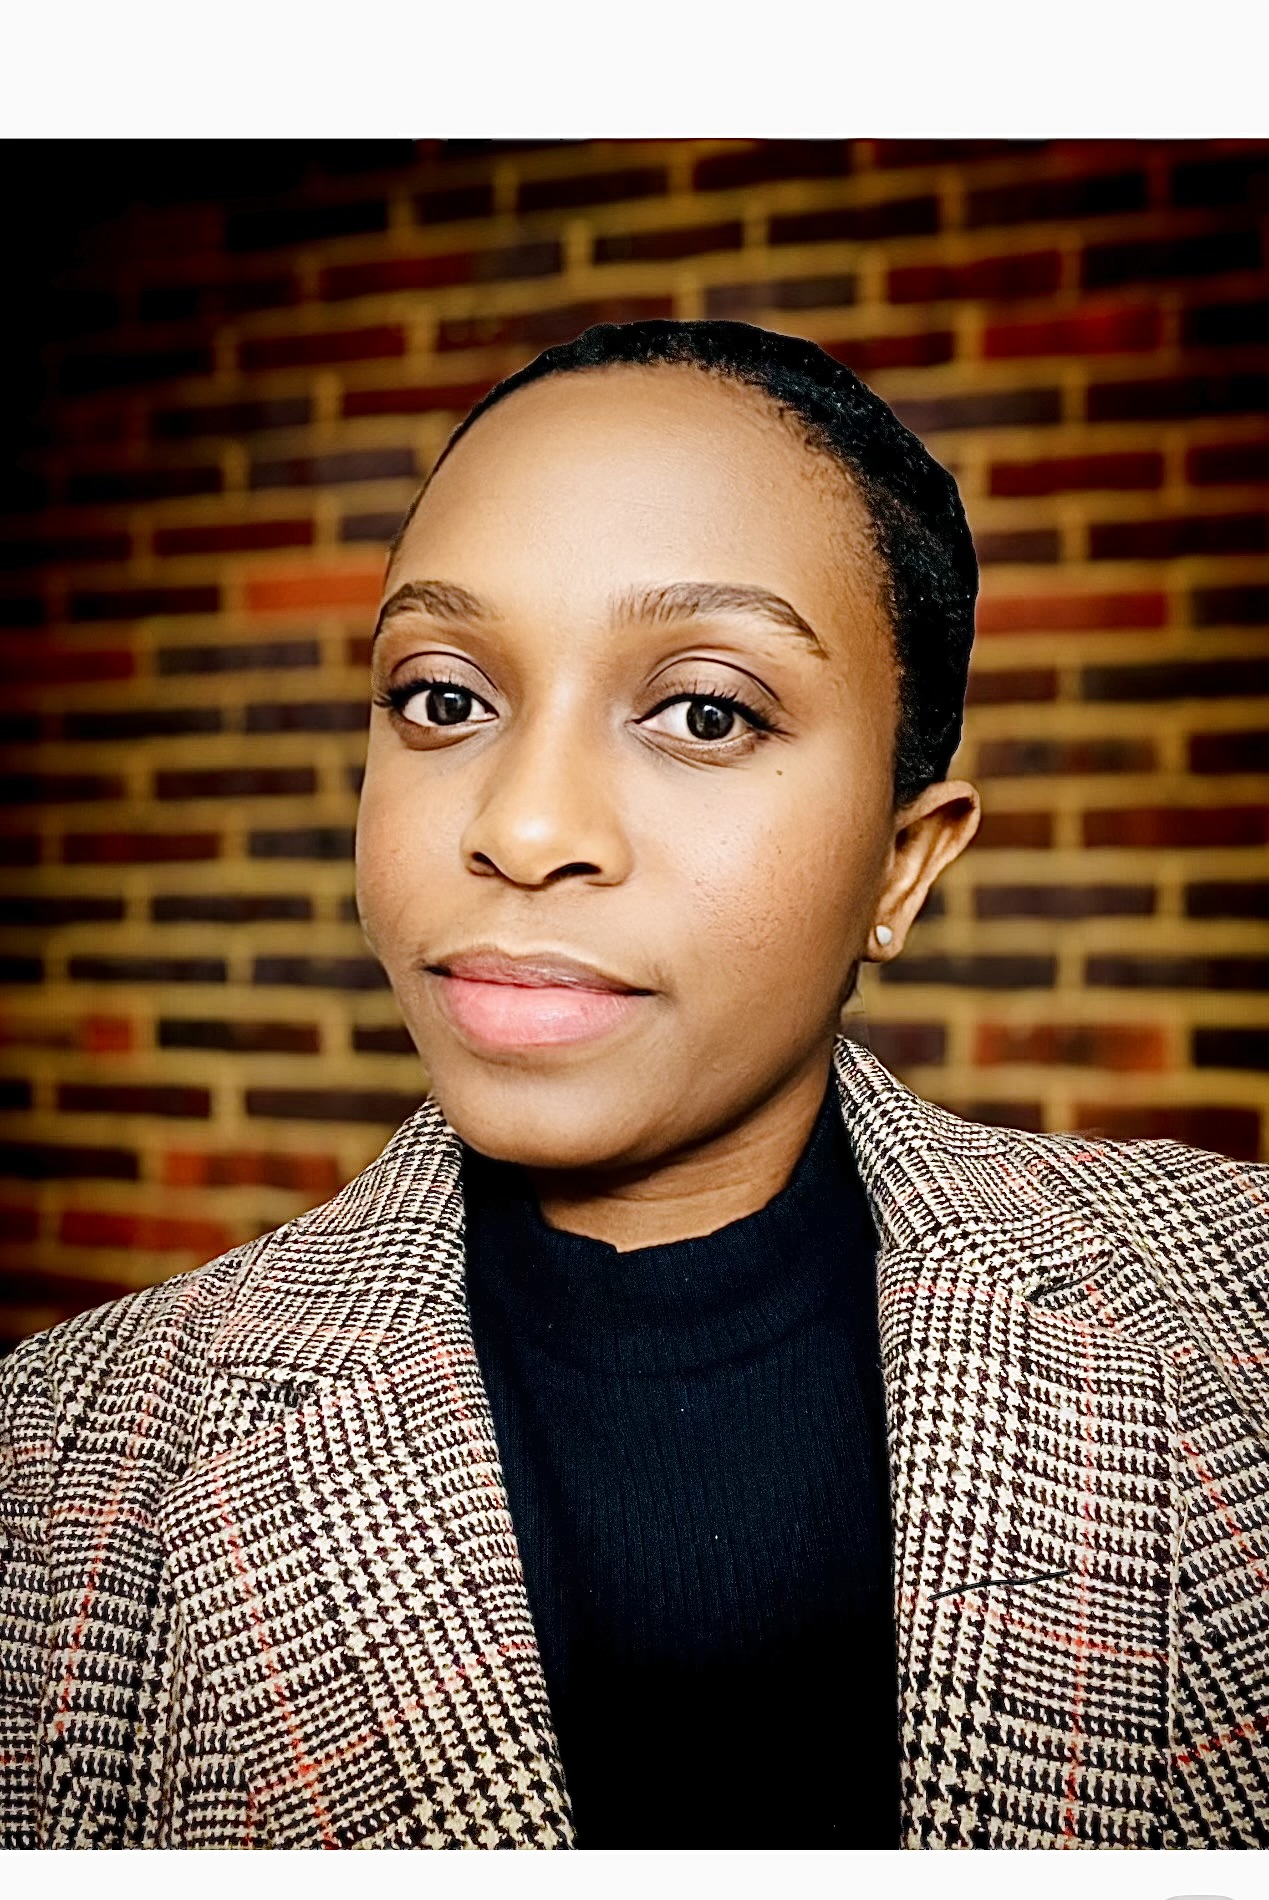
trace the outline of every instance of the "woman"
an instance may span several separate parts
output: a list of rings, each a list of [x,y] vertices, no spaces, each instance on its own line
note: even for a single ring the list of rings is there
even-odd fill
[[[920,1102],[836,1030],[862,961],[895,957],[937,874],[969,844],[980,814],[974,787],[945,777],[960,731],[977,571],[955,485],[879,400],[813,345],[726,322],[599,327],[501,384],[459,428],[392,550],[374,653],[372,728],[358,835],[358,902],[433,1089],[376,1162],[329,1204],[200,1270],[28,1340],[4,1367],[8,1840],[51,1845],[1269,1845],[1269,1492],[1265,1170],[1166,1143],[1118,1145],[975,1126]]]

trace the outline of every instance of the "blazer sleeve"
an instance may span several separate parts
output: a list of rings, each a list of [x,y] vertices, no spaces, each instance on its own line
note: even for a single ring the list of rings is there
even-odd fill
[[[51,1596],[45,1532],[51,1496],[53,1413],[45,1362],[45,1334],[24,1340],[0,1365],[0,1848],[28,1849],[38,1846],[36,1762],[39,1721],[51,1627]]]

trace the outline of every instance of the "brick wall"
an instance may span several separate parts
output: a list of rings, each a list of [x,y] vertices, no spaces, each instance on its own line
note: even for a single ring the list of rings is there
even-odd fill
[[[387,537],[450,427],[491,381],[593,318],[736,315],[812,335],[866,376],[958,473],[985,569],[968,736],[957,764],[985,794],[981,837],[941,886],[902,960],[865,981],[865,1036],[922,1093],[992,1122],[1176,1137],[1245,1157],[1265,1154],[1269,1017],[1265,773],[1269,758],[1269,292],[1264,271],[1269,145],[862,142],[150,148],[78,211],[92,176],[32,229],[28,332],[37,331],[46,394],[32,403],[34,357],[20,358],[0,555],[4,815],[0,840],[0,1196],[7,1338],[196,1262],[326,1196],[376,1152],[426,1086],[352,910],[352,836],[364,735],[366,640]]]

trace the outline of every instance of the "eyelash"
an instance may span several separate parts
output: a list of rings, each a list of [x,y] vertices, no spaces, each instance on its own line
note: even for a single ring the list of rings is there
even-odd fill
[[[698,684],[691,690],[670,695],[652,708],[645,718],[650,719],[673,705],[694,702],[707,702],[725,707],[743,719],[757,738],[777,731],[776,724],[763,713],[734,694]],[[374,705],[394,711],[402,719],[406,719],[406,708],[412,700],[436,688],[451,687],[467,693],[478,704],[487,706],[487,702],[463,681],[446,676],[429,676],[393,686],[374,696]],[[711,750],[722,750],[734,742],[734,734],[715,741],[702,740],[690,741]],[[460,730],[460,726],[446,727],[425,727],[416,721],[411,723],[421,730]]]

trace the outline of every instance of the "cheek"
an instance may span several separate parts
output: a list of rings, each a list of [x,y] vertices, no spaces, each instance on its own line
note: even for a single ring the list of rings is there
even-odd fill
[[[377,953],[390,963],[395,942],[404,934],[407,920],[415,930],[435,880],[432,874],[444,834],[443,815],[435,798],[422,799],[418,776],[400,768],[411,761],[376,757],[373,745],[368,760],[358,812],[356,839],[356,885],[358,909],[367,938]]]

